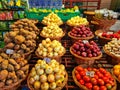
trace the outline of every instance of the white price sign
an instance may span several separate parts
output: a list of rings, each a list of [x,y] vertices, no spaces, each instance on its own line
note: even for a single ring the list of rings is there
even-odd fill
[[[13,54],[14,52],[15,51],[11,49],[7,49],[6,52],[6,54]]]

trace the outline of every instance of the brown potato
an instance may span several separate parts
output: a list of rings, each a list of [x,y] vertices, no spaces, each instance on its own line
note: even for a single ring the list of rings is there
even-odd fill
[[[13,82],[13,80],[11,79],[7,80],[6,81],[6,85],[8,85],[8,86],[12,84]]]
[[[17,35],[15,38],[15,43],[20,44],[24,42],[25,41],[25,37],[21,35]]]
[[[9,62],[8,64],[8,60],[3,60],[3,62],[1,64],[2,69],[7,69]]]
[[[5,48],[13,49],[14,46],[16,46],[12,43],[7,43],[9,44],[5,45]]]
[[[12,72],[13,70],[14,72],[14,66],[10,64],[8,66],[8,71]]]
[[[8,75],[8,71],[6,70],[2,70],[0,73],[0,80],[2,80],[6,79]]]

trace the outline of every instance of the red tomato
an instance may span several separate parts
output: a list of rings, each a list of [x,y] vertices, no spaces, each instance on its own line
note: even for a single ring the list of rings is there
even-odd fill
[[[87,72],[88,71],[85,67],[84,71]]]
[[[100,89],[99,86],[95,85],[94,87],[93,85],[93,90],[99,90]]]
[[[82,79],[80,78],[82,77],[78,74],[76,74],[77,81],[78,80]]]
[[[98,77],[97,74],[96,76],[95,74],[94,77],[97,81]]]
[[[84,80],[81,79],[80,81],[79,79],[79,83],[82,85],[84,85]]]
[[[103,78],[104,77],[102,73],[99,73],[98,76],[99,78]]]
[[[100,86],[100,90],[107,90],[106,86]]]
[[[81,70],[82,72],[83,68],[79,66],[78,67],[77,65],[76,70],[80,72]]]
[[[107,89],[110,90],[111,90],[112,86],[112,85],[108,83],[109,84],[106,84]]]
[[[95,78],[91,78],[91,82],[94,86],[95,85],[97,84],[97,80]]]
[[[90,71],[93,69],[89,67],[88,66],[87,70]]]
[[[88,89],[92,89],[92,84],[90,83],[86,83],[85,85]]]
[[[102,79],[98,79],[98,84],[102,86],[103,84],[104,86],[104,81]]]
[[[110,82],[109,81],[108,77],[104,76],[106,77],[103,77],[103,81],[106,83]]]
[[[75,71],[75,75],[78,74],[80,73],[76,70]]]
[[[85,82],[89,82],[90,81],[90,77],[88,76],[83,76],[83,79]]]
[[[85,71],[82,71],[79,73],[81,76],[85,76],[86,75]]]
[[[115,84],[115,82],[111,81],[107,82],[110,83],[113,87]]]
[[[104,74],[107,72],[104,68],[100,68],[99,71]]]
[[[111,78],[111,74],[108,72],[107,72],[103,75],[109,78],[110,76]]]

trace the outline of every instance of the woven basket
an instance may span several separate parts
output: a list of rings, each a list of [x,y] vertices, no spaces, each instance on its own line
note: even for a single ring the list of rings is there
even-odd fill
[[[66,84],[68,80],[68,75],[66,71],[66,74],[65,79],[63,83],[60,87],[58,87],[55,89],[53,90],[62,90],[63,88]],[[30,85],[29,80],[30,76],[28,76],[27,80],[27,84],[30,90],[36,90]]]
[[[89,89],[85,87],[85,86],[80,84],[77,80],[75,76],[75,72],[74,74],[75,70],[75,67],[72,72],[72,76],[74,81],[77,86],[78,86],[83,90],[89,90]],[[116,90],[117,86],[116,81],[114,78],[115,86],[111,89],[109,90]]]
[[[104,37],[103,37],[99,34],[103,32],[103,30],[97,30],[96,32],[95,30],[95,35],[99,37],[99,40],[98,40],[101,45],[108,44],[106,43],[112,40],[112,39]]]
[[[83,64],[92,65],[93,64],[95,60],[100,59],[102,56],[102,52],[99,56],[95,57],[92,57],[88,58],[90,57],[86,57],[78,56],[78,55],[73,53],[72,51],[72,47],[70,47],[70,52],[75,58],[76,62],[78,65]]]
[[[25,80],[27,78],[23,78],[25,79],[22,79],[15,83],[9,86],[5,86],[1,88],[0,89],[1,90],[17,90],[21,84],[21,82]]]
[[[78,40],[88,40],[93,38],[95,36],[93,35],[89,37],[84,37],[86,38],[82,37],[75,37],[70,35],[70,32],[68,32],[68,36],[72,38],[72,41],[73,43],[77,41]]]
[[[43,35],[40,33],[40,36],[44,38],[50,38],[50,40],[56,40],[61,42],[61,38],[65,36],[65,33],[62,33],[64,34],[60,37],[47,37]]]
[[[113,59],[110,60],[112,60],[111,64],[116,64],[120,63],[120,57],[118,56],[116,56],[108,51],[108,50],[105,49],[105,47],[103,47],[104,52]]]
[[[53,57],[44,57],[39,55],[37,51],[35,52],[36,56],[42,59],[47,58],[55,59],[57,62],[61,63],[61,58],[66,52],[65,48],[64,51],[61,55]]]

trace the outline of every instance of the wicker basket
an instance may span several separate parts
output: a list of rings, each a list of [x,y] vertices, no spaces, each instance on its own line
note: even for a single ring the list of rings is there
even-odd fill
[[[17,90],[21,84],[21,82],[25,80],[27,78],[23,78],[25,79],[22,79],[15,83],[9,86],[5,86],[1,88],[0,89],[1,90]]]
[[[48,58],[54,59],[58,62],[61,63],[61,58],[66,52],[65,48],[64,51],[61,55],[53,57],[47,57]],[[37,57],[41,58],[42,59],[46,58],[46,57],[40,56],[37,51],[35,53]]]
[[[79,66],[81,64],[86,64],[90,66],[91,65],[93,64],[95,60],[100,59],[102,56],[102,52],[99,56],[95,57],[90,57],[92,58],[79,56],[78,55],[73,53],[72,51],[72,47],[70,47],[70,52],[75,58],[76,62]]]
[[[62,85],[62,86],[59,87],[53,90],[62,90],[63,88],[66,84],[68,80],[68,75],[66,71],[65,81],[64,79],[64,81]],[[28,76],[27,80],[27,84],[30,90],[36,90],[30,85],[29,80],[30,76]]]
[[[101,45],[108,44],[106,43],[112,40],[112,39],[104,37],[103,37],[99,34],[103,32],[103,30],[97,30],[96,32],[95,30],[95,35],[99,37],[99,40],[98,40]]]
[[[64,34],[60,37],[47,37],[43,35],[40,33],[40,36],[44,38],[50,38],[50,40],[56,40],[60,42],[61,42],[61,38],[65,36],[65,33],[62,33]]]
[[[105,47],[103,47],[104,52],[113,59],[111,59],[111,64],[116,64],[120,63],[120,57],[118,56],[116,56],[108,51],[108,50],[105,49]]]
[[[89,40],[93,38],[95,36],[93,35],[89,37],[84,37],[86,38],[82,37],[75,37],[70,35],[70,32],[68,32],[68,36],[72,38],[72,42],[74,43],[78,40]]]
[[[113,70],[112,68],[111,72],[114,78],[120,83],[120,79],[119,81],[118,78],[114,75]]]
[[[74,74],[75,70],[75,67],[72,72],[72,76],[74,81],[77,86],[78,86],[83,90],[90,90],[88,89],[83,85],[80,84],[77,80],[75,76],[75,72]],[[116,80],[114,78],[115,86],[111,89],[109,90],[116,90],[117,88]]]

